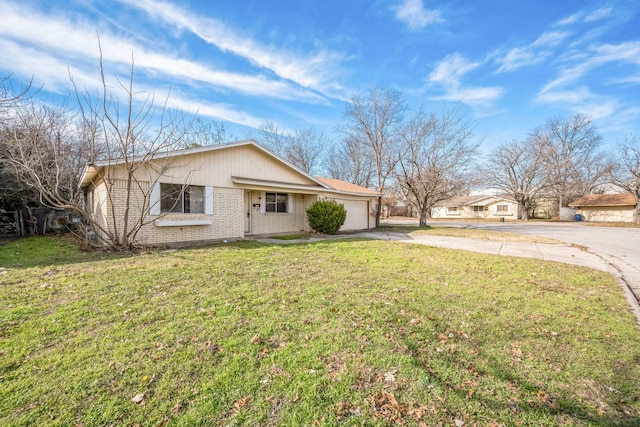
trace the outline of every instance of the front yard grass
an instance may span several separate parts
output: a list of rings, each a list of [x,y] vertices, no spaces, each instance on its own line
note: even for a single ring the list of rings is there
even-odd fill
[[[42,238],[17,241],[0,246],[0,319],[0,426],[205,425],[480,425],[484,426],[637,425],[640,415],[640,332],[615,279],[602,272],[573,266],[398,243],[352,239],[285,245],[239,242],[194,249],[148,252],[128,255],[84,254],[62,240]]]
[[[562,243],[561,241],[554,239],[537,236],[491,230],[486,230],[473,228],[459,227],[435,226],[422,227],[410,225],[386,225],[381,227],[382,231],[396,232],[409,234],[442,235],[440,236],[460,237],[496,241],[526,242],[531,243],[558,244]]]

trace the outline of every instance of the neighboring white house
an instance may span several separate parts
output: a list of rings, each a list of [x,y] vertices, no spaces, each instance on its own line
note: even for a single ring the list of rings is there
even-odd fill
[[[584,196],[569,204],[570,207],[576,208],[576,213],[580,215],[582,221],[605,222],[635,222],[636,206],[638,202],[636,198],[633,194],[628,193],[626,194],[593,194]]]
[[[518,204],[512,199],[498,196],[484,195],[478,195],[474,196],[460,196],[451,198],[438,203],[432,208],[431,218],[445,218],[454,219],[458,218],[469,219],[488,219],[493,218],[518,219]]]
[[[130,193],[126,189],[126,170],[122,161],[97,162],[86,167],[81,182],[85,195],[86,206],[92,217],[102,228],[110,230],[123,224],[125,207],[129,207],[129,218],[138,218],[142,214],[147,222],[138,233],[137,240],[139,244],[157,246],[213,241],[225,239],[241,239],[247,236],[310,231],[305,211],[318,199],[333,199],[346,206],[347,218],[341,230],[361,230],[375,227],[375,219],[371,214],[379,194],[374,191],[338,180],[312,177],[269,151],[252,139],[233,143],[187,149],[158,154],[152,160],[141,160],[136,173],[136,183],[140,185]],[[127,204],[126,197],[128,192],[131,196]]]

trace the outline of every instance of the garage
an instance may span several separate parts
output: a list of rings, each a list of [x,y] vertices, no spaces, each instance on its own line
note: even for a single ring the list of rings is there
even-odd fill
[[[577,209],[577,213],[580,214],[583,221],[602,222],[635,222],[635,216],[637,200],[633,194],[594,194],[584,196],[568,205]]]
[[[334,199],[339,203],[344,205],[347,215],[344,225],[340,229],[341,231],[354,230],[361,230],[370,228],[369,225],[369,200],[364,200]]]

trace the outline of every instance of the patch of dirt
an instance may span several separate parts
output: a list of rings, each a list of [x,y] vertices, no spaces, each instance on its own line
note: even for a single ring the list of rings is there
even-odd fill
[[[588,251],[588,247],[583,245],[572,243],[569,245],[574,248],[576,248],[580,250],[585,252]]]

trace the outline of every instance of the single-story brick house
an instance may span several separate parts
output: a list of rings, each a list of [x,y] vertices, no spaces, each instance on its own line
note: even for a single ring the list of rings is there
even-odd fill
[[[332,199],[346,206],[347,219],[340,231],[375,228],[375,219],[371,214],[379,194],[374,191],[338,180],[313,177],[272,153],[252,139],[232,143],[186,149],[156,154],[152,159],[140,160],[136,173],[136,187],[131,191],[129,201],[129,218],[144,217],[144,224],[136,238],[139,245],[162,246],[195,243],[228,239],[242,239],[251,236],[310,231],[305,211],[318,199]],[[84,191],[86,208],[94,220],[104,229],[114,228],[123,223],[127,192],[126,187],[127,172],[123,161],[113,160],[86,165],[80,185]]]
[[[570,207],[576,208],[576,213],[581,215],[582,221],[605,222],[635,222],[637,199],[633,194],[627,193],[625,194],[593,194],[584,196],[569,204]]]
[[[432,218],[443,218],[454,219],[458,218],[469,219],[486,219],[493,218],[518,219],[518,204],[512,199],[499,196],[483,195],[477,195],[473,196],[460,196],[451,198],[437,203],[432,209],[431,214]]]

